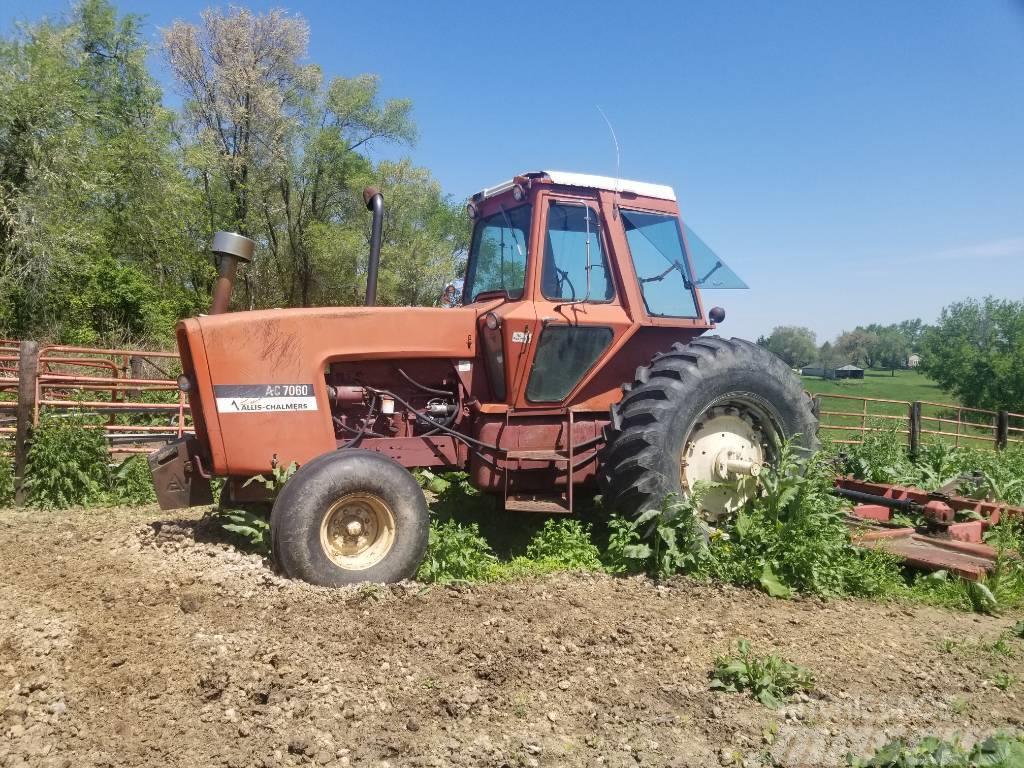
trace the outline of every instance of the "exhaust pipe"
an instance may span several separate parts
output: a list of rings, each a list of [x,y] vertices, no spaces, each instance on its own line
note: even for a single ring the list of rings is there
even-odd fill
[[[376,301],[377,285],[377,280],[380,257],[382,234],[383,210],[383,198],[380,192],[374,187],[366,187],[363,192],[364,201],[368,210],[373,212],[368,268],[365,306],[374,306]]]
[[[209,314],[227,313],[236,276],[238,262],[249,263],[252,259],[256,243],[251,239],[236,233],[217,231],[214,236],[211,249],[217,258],[218,274],[215,282]]]

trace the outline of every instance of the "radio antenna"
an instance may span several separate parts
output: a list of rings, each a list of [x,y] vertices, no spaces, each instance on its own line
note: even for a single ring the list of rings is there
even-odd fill
[[[621,165],[620,148],[614,128],[611,122],[604,111],[599,105],[595,105],[600,114],[604,120],[608,128],[612,138],[615,150],[616,162],[616,182],[615,195],[618,200],[620,191],[621,177]],[[617,218],[617,206],[613,211],[613,215]]]

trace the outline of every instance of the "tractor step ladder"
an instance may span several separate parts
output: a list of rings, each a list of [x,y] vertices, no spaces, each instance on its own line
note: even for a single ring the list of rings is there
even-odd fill
[[[504,452],[505,469],[504,476],[504,508],[508,511],[536,512],[547,514],[573,514],[573,485],[572,481],[574,457],[573,433],[574,425],[574,416],[571,408],[567,413],[566,447],[562,449],[510,449]],[[522,492],[511,492],[509,487],[510,463],[523,461],[532,462],[546,462],[554,465],[558,471],[566,475],[566,487],[564,492],[551,494]],[[506,426],[508,426],[512,413],[511,407],[506,413]]]

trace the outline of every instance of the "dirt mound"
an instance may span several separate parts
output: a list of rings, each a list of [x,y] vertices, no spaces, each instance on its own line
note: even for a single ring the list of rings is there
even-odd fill
[[[1003,692],[992,683],[1002,675],[1020,676],[1024,641],[994,644],[1013,620],[860,602],[778,601],[754,592],[684,581],[658,586],[646,580],[574,575],[468,589],[407,584],[326,590],[280,578],[257,556],[243,554],[220,542],[197,516],[171,520],[157,511],[120,509],[100,512],[0,512],[0,766],[228,765],[437,766],[573,766],[840,765],[849,750],[861,755],[894,735],[959,732],[969,738],[1024,724],[1013,685]],[[727,652],[739,636],[814,670],[817,689],[773,712],[742,695],[709,692],[707,678],[716,654]]]

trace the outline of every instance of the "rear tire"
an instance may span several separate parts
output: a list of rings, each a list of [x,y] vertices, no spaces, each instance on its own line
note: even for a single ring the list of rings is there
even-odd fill
[[[323,586],[340,586],[363,582],[396,582],[414,575],[425,553],[429,534],[429,516],[425,498],[417,482],[407,470],[392,459],[370,451],[354,449],[323,455],[301,467],[278,493],[271,515],[271,541],[276,562],[288,576]]]
[[[638,367],[633,384],[624,385],[624,399],[612,407],[601,471],[606,507],[632,517],[653,508],[660,508],[671,495],[686,496],[695,480],[736,485],[707,491],[702,516],[711,523],[731,514],[753,493],[754,484],[746,479],[759,470],[761,462],[771,462],[781,442],[798,434],[797,446],[808,455],[818,448],[817,421],[812,411],[812,403],[800,381],[781,359],[759,346],[743,340],[704,337],[687,344],[675,343],[670,352],[656,355],[650,366]],[[727,461],[730,467],[747,467],[745,478],[743,470],[725,470]]]

